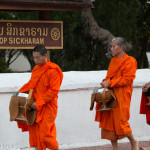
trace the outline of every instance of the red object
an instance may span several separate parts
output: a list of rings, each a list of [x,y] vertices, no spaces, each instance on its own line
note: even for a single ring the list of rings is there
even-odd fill
[[[141,101],[140,110],[140,114],[145,114],[146,116],[146,120],[147,124],[149,124],[150,126],[150,106],[145,105],[149,102],[149,101],[147,97],[143,91],[142,93]]]

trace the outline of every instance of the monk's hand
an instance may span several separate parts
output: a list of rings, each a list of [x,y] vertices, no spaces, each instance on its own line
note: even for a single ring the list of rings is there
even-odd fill
[[[30,106],[34,109],[37,109],[36,106],[35,102]]]
[[[109,85],[108,81],[103,81],[101,84],[101,85],[103,88],[107,88]]]
[[[145,86],[147,87],[147,91],[150,86],[150,82],[146,83]]]
[[[150,82],[146,83],[145,85],[150,87]]]
[[[142,86],[142,90],[143,92],[147,92],[147,91],[150,86],[150,82],[146,83],[146,84]]]

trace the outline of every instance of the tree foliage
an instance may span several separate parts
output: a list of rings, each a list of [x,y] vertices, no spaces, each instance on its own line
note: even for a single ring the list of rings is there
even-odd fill
[[[6,68],[10,71],[8,68],[9,68],[10,64],[14,62],[19,56],[21,54],[23,54],[28,60],[30,64],[31,68],[33,68],[35,64],[34,63],[32,56],[32,51],[28,49],[27,50],[13,49],[10,49],[6,50],[0,50],[1,51],[0,53],[4,53],[7,55],[5,56],[6,55],[0,55],[1,58],[0,59],[1,60],[0,65],[3,66],[4,64],[4,68]],[[38,13],[36,12],[14,12],[0,11],[0,19],[3,20],[37,20],[38,18]],[[1,69],[2,72],[7,72],[7,70],[5,69]],[[7,60],[6,57],[6,56],[7,56]]]
[[[100,28],[101,29],[95,28],[96,22],[95,24],[91,23],[85,24],[85,21],[81,22],[85,16],[86,12],[82,12],[82,15],[78,13],[71,12],[70,14],[64,13],[58,13],[60,14],[52,13],[54,14],[52,18],[56,18],[56,19],[64,21],[64,49],[61,53],[61,55],[56,53],[58,52],[54,50],[51,54],[52,56],[52,60],[57,61],[59,65],[62,57],[64,61],[62,66],[64,70],[100,70],[107,69],[110,60],[106,57],[107,49],[105,45],[108,45],[109,39],[106,29],[113,33],[108,35],[111,36],[110,40],[114,36],[119,36],[123,37],[133,45],[133,49],[129,54],[137,58],[137,39],[136,39],[138,31],[137,22],[137,18],[140,4],[138,0],[116,1],[102,0],[94,2],[95,8],[91,10],[96,21]],[[95,26],[93,30],[90,29],[92,25]],[[89,34],[84,34],[86,29],[86,33],[89,32]],[[100,38],[98,37],[102,34]],[[60,59],[56,59],[59,57]]]
[[[89,36],[84,35],[84,29],[81,20],[81,13],[79,12],[69,12],[71,13],[65,12],[56,12],[51,15],[57,20],[63,20],[64,24],[64,49],[62,50],[55,50],[51,50],[51,60],[59,64],[64,71],[75,70],[84,70],[82,71],[89,70],[102,70],[106,68],[107,68],[109,60],[105,57],[106,52],[104,50],[100,51],[100,45],[96,40],[92,40]]]
[[[6,52],[6,50],[1,49],[0,52],[0,73],[10,72],[9,65],[6,60],[5,58]],[[1,11],[0,14],[0,20],[7,20],[5,19],[10,20],[13,18],[13,14],[11,12],[7,12]]]
[[[131,51],[127,53],[133,56],[137,59],[139,68],[143,68],[148,67],[148,62],[146,54],[147,49],[147,45],[149,41],[150,31],[150,4],[145,0],[125,0],[127,1],[116,0],[112,1],[108,0],[96,0],[94,4],[95,6],[90,15],[93,15],[89,17],[87,12],[61,12],[51,11],[50,16],[51,20],[59,20],[63,21],[63,26],[64,46],[63,50],[50,50],[50,58],[52,62],[57,63],[61,67],[63,71],[77,70],[81,71],[90,70],[102,70],[107,69],[110,59],[106,58],[106,53],[108,53],[109,43],[113,36],[119,36],[124,37],[127,41],[131,43],[133,47]],[[4,19],[29,20],[38,20],[38,12],[0,12],[0,19]],[[32,50],[23,50],[22,52],[28,59],[32,69],[34,65],[32,57]],[[92,16],[94,19],[88,19]],[[95,27],[91,30],[92,25]],[[90,20],[94,20],[91,24]],[[86,22],[89,21],[89,23]]]
[[[148,45],[150,38],[150,2],[149,2],[146,0],[140,0],[141,5],[140,6],[138,20],[137,24],[138,26],[138,34],[137,39],[139,47],[139,51],[137,59],[138,61],[138,67],[141,68],[145,68],[149,67],[148,60],[146,53],[147,50],[148,52]]]

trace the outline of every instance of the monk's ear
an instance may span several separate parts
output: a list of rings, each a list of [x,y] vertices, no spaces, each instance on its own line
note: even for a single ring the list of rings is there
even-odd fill
[[[123,52],[123,46],[120,46],[120,47]]]

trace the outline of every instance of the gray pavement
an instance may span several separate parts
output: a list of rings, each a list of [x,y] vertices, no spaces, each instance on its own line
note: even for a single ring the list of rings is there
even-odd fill
[[[88,147],[75,148],[63,149],[59,149],[62,150],[112,150],[112,148],[111,144],[107,144],[107,145],[96,146]],[[30,147],[22,148],[13,148],[13,145],[12,147],[10,146],[0,146],[0,150],[35,150],[35,148],[28,148]],[[131,150],[131,146],[129,142],[125,143],[119,143],[119,150]],[[150,145],[150,141],[140,141],[139,144],[140,146],[145,147],[146,147]],[[150,150],[150,148],[148,149],[145,150]]]
[[[76,148],[68,149],[71,150],[112,150],[112,148],[110,144],[108,145],[98,146],[88,147]],[[119,150],[131,150],[131,146],[129,142],[125,143],[119,143]],[[139,144],[140,146],[147,147],[149,144],[150,146],[150,141],[140,141]],[[64,150],[66,149],[62,149],[60,150]],[[150,150],[149,148],[148,150]]]

